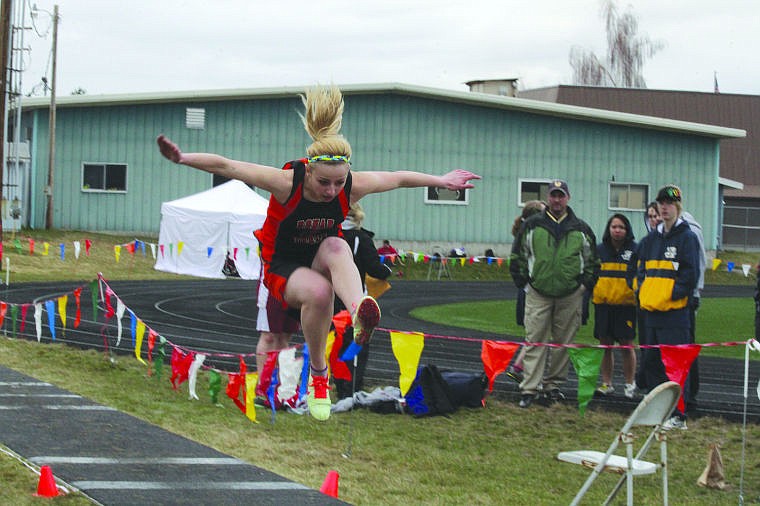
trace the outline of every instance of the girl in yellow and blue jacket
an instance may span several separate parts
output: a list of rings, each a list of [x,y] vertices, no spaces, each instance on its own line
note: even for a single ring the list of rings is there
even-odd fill
[[[598,339],[602,345],[613,345],[617,342],[625,346],[631,346],[635,338],[636,326],[636,310],[634,292],[630,282],[637,257],[637,247],[630,222],[626,216],[618,213],[613,215],[607,222],[601,243],[597,247],[597,254],[600,264],[592,298],[595,309],[594,337]],[[620,349],[623,360],[623,371],[625,379],[624,392],[626,397],[633,398],[636,390],[634,378],[636,370],[636,353],[633,347]],[[614,350],[606,347],[601,366],[602,385],[596,391],[606,396],[614,392],[612,381],[614,365]]]

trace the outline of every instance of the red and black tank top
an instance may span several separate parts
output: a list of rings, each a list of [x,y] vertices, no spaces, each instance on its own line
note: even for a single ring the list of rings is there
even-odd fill
[[[280,203],[272,195],[270,199],[266,218],[263,227],[254,233],[261,244],[261,257],[265,264],[270,264],[274,260],[293,262],[306,266],[310,266],[322,241],[328,237],[342,235],[341,224],[348,213],[352,180],[349,170],[343,190],[330,202],[313,202],[305,199],[303,193],[306,159],[287,162],[282,170],[293,170],[293,188],[285,203]]]

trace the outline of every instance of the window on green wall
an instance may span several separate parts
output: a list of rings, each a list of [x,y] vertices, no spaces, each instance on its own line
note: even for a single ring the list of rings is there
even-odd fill
[[[649,201],[649,186],[644,184],[636,184],[609,182],[609,208],[613,210],[637,210],[641,211],[645,210]]]
[[[458,190],[448,190],[444,188],[427,187],[425,190],[425,203],[434,204],[468,205],[468,189]]]
[[[519,187],[520,191],[519,198],[519,205],[523,205],[527,202],[533,200],[539,200],[546,201],[547,198],[550,179],[531,179],[529,180],[519,180]]]
[[[127,188],[127,164],[97,163],[83,163],[82,176],[82,191],[99,192],[126,192]]]

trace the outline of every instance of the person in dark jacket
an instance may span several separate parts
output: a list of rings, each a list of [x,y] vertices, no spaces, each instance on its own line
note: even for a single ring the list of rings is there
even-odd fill
[[[511,232],[513,237],[513,242],[517,237],[523,224],[528,218],[545,210],[545,202],[538,200],[532,200],[524,203],[522,212],[514,220]],[[510,363],[505,372],[506,376],[518,383],[522,382],[523,378],[523,367],[522,363],[525,351],[525,347],[523,345],[511,365]],[[516,308],[516,323],[521,326],[525,326],[525,309],[526,291],[523,289],[517,291]]]
[[[354,202],[350,207],[347,217],[342,224],[343,236],[350,248],[362,282],[362,287],[366,295],[366,275],[379,279],[387,279],[391,274],[391,269],[380,261],[380,256],[373,242],[374,233],[363,228],[362,226],[365,214],[360,204]],[[334,380],[337,390],[337,398],[341,399],[352,396],[355,390],[362,390],[365,373],[369,355],[369,343],[362,345],[362,351],[357,355],[356,368],[353,362],[346,363],[352,374],[352,381],[338,379]],[[341,301],[336,298],[335,305],[335,314],[345,309]],[[348,347],[352,340],[344,338],[340,352],[340,356]],[[353,330],[349,328],[345,331],[348,336],[352,335]]]
[[[699,245],[697,237],[682,216],[682,192],[676,185],[667,185],[659,190],[656,198],[663,222],[640,242],[638,254],[639,259],[637,273],[638,297],[641,310],[646,311],[644,334],[646,343],[652,345],[675,345],[691,343],[690,326],[689,300],[697,286],[699,275]],[[646,385],[650,389],[668,380],[659,349],[651,348],[642,353],[641,373]],[[667,429],[686,429],[686,413],[678,411],[662,426]],[[684,387],[684,400],[687,404],[691,398],[688,380]]]
[[[660,216],[657,202],[653,201],[647,205],[647,214],[645,218],[645,224],[646,232],[648,233],[655,229],[662,221]]]
[[[594,337],[598,339],[602,345],[613,345],[617,342],[625,346],[632,346],[636,330],[636,309],[634,293],[627,277],[632,265],[636,265],[636,253],[637,247],[630,222],[626,216],[618,213],[613,215],[607,222],[601,243],[597,248],[597,254],[600,261],[600,267],[592,298],[595,309]],[[636,370],[636,353],[633,347],[620,349],[623,359],[623,371],[625,379],[624,392],[626,397],[633,398],[636,390],[634,377]],[[614,366],[614,350],[606,347],[601,366],[602,385],[596,390],[605,396],[614,392],[612,381]]]
[[[755,292],[754,296],[756,313],[755,314],[755,339],[760,341],[760,262],[756,265],[757,277],[757,283]]]
[[[584,290],[593,290],[597,262],[596,255],[596,239],[590,227],[576,215],[568,205],[570,195],[567,181],[553,180],[549,184],[546,210],[527,219],[512,247],[510,271],[518,289],[527,289],[525,315],[526,349],[523,361],[524,378],[520,385],[521,394],[520,407],[528,408],[542,391],[548,402],[561,402],[565,397],[560,388],[567,378],[569,356],[566,345],[572,343],[580,326]],[[558,347],[547,347],[544,343],[558,344]]]

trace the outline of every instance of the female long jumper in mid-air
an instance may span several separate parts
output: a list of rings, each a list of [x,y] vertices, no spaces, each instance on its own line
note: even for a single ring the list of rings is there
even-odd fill
[[[354,172],[350,166],[351,146],[340,133],[344,105],[341,91],[336,87],[314,87],[301,96],[305,109],[302,120],[313,142],[306,150],[307,158],[291,161],[279,168],[230,159],[211,153],[183,153],[178,146],[162,135],[156,140],[162,155],[173,162],[241,181],[271,193],[265,224],[256,234],[260,243],[265,283],[271,294],[289,308],[300,310],[301,327],[309,350],[310,373],[307,403],[311,415],[318,420],[328,420],[331,409],[326,353],[326,342],[333,314],[333,300],[336,295],[351,312],[354,325],[354,340],[359,344],[367,343],[380,319],[380,310],[374,298],[363,296],[362,284],[348,244],[342,239],[340,225],[348,212],[350,204],[369,194],[404,188],[430,186],[457,190],[475,187],[469,182],[481,177],[465,170],[455,170],[439,176],[410,171],[390,171]]]

